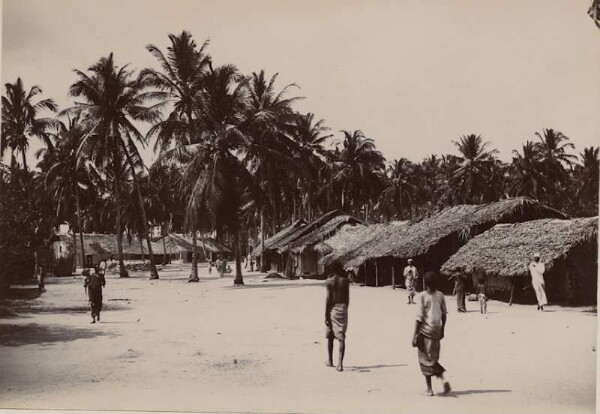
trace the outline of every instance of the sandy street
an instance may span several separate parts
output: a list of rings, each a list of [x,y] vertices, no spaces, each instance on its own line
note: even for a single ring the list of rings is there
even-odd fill
[[[34,301],[15,303],[17,315],[4,315],[0,320],[0,408],[124,409],[145,410],[293,412],[453,412],[590,413],[595,411],[596,313],[592,309],[549,307],[546,313],[537,312],[534,306],[511,306],[491,300],[487,317],[479,313],[477,302],[467,302],[470,312],[463,314],[456,313],[454,297],[447,297],[450,313],[446,336],[443,341],[441,363],[447,368],[453,391],[449,396],[423,397],[425,385],[411,344],[415,307],[407,305],[405,290],[352,286],[345,372],[341,373],[325,366],[326,346],[324,335],[324,293],[323,281],[263,279],[258,273],[245,277],[246,287],[233,288],[231,276],[219,280],[204,267],[201,283],[185,283],[190,268],[172,265],[161,271],[161,281],[148,281],[145,274],[134,274],[129,280],[107,275],[102,323],[91,325],[81,276],[48,280],[46,293]],[[440,384],[434,381],[434,391],[440,391]]]

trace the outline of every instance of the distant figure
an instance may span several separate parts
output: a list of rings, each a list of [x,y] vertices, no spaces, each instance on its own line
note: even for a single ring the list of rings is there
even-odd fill
[[[456,295],[457,307],[457,312],[466,312],[465,293],[465,288],[466,276],[463,268],[459,267],[453,276],[455,284],[454,289],[454,294]]]
[[[40,266],[38,266],[36,274],[36,280],[37,278],[39,292],[43,292],[45,289],[45,273],[44,269]]]
[[[327,279],[326,284],[327,294],[326,301],[325,314],[326,336],[328,340],[328,361],[327,366],[333,367],[333,352],[334,338],[339,341],[339,358],[337,367],[337,371],[343,371],[343,360],[345,352],[345,342],[348,319],[349,293],[349,281],[346,273],[340,263],[336,261],[331,264],[329,271],[332,275]]]
[[[418,358],[421,370],[426,379],[427,391],[427,395],[434,396],[431,383],[431,376],[436,376],[443,382],[443,394],[447,394],[451,390],[449,382],[444,377],[445,369],[438,363],[439,359],[441,343],[441,339],[443,339],[446,322],[447,310],[444,297],[441,292],[436,290],[437,283],[437,274],[433,272],[427,272],[424,277],[424,282],[426,289],[418,296],[417,303],[417,311],[415,329],[412,342],[413,346],[418,348]]]
[[[90,274],[89,268],[85,268],[83,273],[86,277],[84,283],[84,289],[86,290],[89,300],[91,310],[92,322],[90,323],[96,323],[96,319],[100,322],[100,314],[102,307],[102,289],[106,283],[104,273],[99,272],[99,269],[94,272],[94,274]]]
[[[416,268],[413,264],[413,259],[408,259],[408,265],[404,268],[403,275],[405,279],[405,284],[409,297],[408,304],[414,304],[415,288],[418,276],[418,272]]]
[[[485,278],[483,275],[479,275],[477,290],[478,294],[478,298],[480,306],[480,311],[483,315],[487,313],[487,297],[485,293]]]
[[[254,259],[251,255],[250,257],[250,271],[253,272],[254,270]]]
[[[545,291],[545,280],[544,282],[545,265],[540,260],[540,253],[535,253],[533,257],[533,261],[529,265],[529,270],[531,275],[532,281],[532,286],[535,292],[538,304],[537,309],[543,311],[543,306],[547,304],[547,299]]]

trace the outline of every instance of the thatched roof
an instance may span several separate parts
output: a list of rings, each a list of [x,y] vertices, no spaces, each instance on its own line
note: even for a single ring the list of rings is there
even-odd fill
[[[446,238],[453,235],[466,242],[472,235],[477,234],[499,223],[509,223],[520,222],[543,218],[567,218],[563,213],[546,206],[534,200],[523,197],[518,197],[482,205],[461,205],[447,208],[430,216],[413,223],[395,229],[388,226],[375,238],[371,238],[356,248],[339,258],[347,269],[356,269],[368,259],[384,257],[410,258],[425,255],[428,251]]]
[[[94,254],[104,256],[110,256],[118,253],[117,244],[117,238],[116,234],[107,234],[85,233],[83,234],[85,254]],[[123,237],[123,254],[130,254],[141,255],[141,250],[139,242],[136,236],[130,240],[125,234]],[[61,241],[67,245],[71,252],[73,248],[73,239],[72,235],[62,234],[59,237]],[[154,254],[163,254],[163,249],[162,244],[151,241]],[[144,254],[148,254],[146,239],[143,239]],[[76,248],[80,249],[80,244],[79,233],[76,234],[77,243]]]
[[[297,252],[301,252],[306,248],[320,243],[329,239],[336,234],[342,229],[347,228],[351,228],[357,225],[362,225],[360,221],[349,215],[340,215],[324,223],[319,227],[317,227],[312,231],[289,244],[287,248]]]
[[[319,228],[329,221],[336,217],[345,214],[337,210],[334,210],[326,213],[303,226],[298,228],[276,242],[272,244],[271,249],[280,253],[287,250],[291,244],[295,241]]]
[[[271,237],[264,241],[265,250],[270,250],[272,247],[274,245],[287,236],[292,233],[305,226],[308,223],[303,219],[297,220],[289,226],[281,230]],[[255,257],[260,256],[262,252],[262,245],[260,242],[253,250],[251,254]]]
[[[527,265],[531,262],[534,253],[540,253],[541,259],[545,264],[547,271],[551,270],[557,260],[566,257],[576,247],[586,243],[592,244],[593,248],[597,250],[598,217],[567,220],[545,219],[513,224],[500,224],[485,232],[475,237],[462,247],[442,266],[441,272],[447,274],[451,273],[461,267],[468,273],[473,272],[475,268],[479,268],[489,275],[494,275],[504,277],[525,276],[529,274]]]
[[[364,244],[369,243],[379,238],[387,231],[393,231],[397,230],[397,226],[407,225],[408,221],[396,221],[388,223],[381,223],[364,226],[345,227],[333,236],[325,241],[314,246],[315,250],[327,255],[321,259],[321,263],[327,265],[360,247]]]
[[[197,242],[196,253],[202,253],[206,248],[206,251],[215,253],[226,254],[231,254],[232,250],[227,246],[210,237],[198,237]],[[194,251],[192,238],[190,235],[171,233],[167,236],[167,246],[176,249],[180,252],[190,252]]]

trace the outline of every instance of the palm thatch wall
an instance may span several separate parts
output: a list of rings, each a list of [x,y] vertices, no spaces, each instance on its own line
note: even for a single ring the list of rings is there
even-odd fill
[[[442,273],[448,275],[462,268],[464,272],[475,277],[478,272],[484,272],[490,295],[504,298],[515,287],[516,299],[533,300],[533,291],[527,289],[530,279],[528,267],[534,253],[539,253],[546,266],[545,278],[549,300],[557,302],[586,303],[595,302],[597,281],[597,243],[598,217],[566,220],[545,219],[513,224],[500,224],[475,237],[457,251],[441,268]]]

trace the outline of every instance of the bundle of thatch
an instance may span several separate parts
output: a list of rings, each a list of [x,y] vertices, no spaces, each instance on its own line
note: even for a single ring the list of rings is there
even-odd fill
[[[482,205],[461,205],[447,208],[430,216],[413,223],[395,229],[390,227],[383,229],[381,234],[367,240],[359,247],[339,258],[347,269],[356,269],[368,259],[385,257],[408,258],[426,255],[432,248],[447,240],[453,239],[461,244],[470,239],[473,235],[478,234],[498,223],[511,223],[520,222],[543,218],[567,218],[563,213],[546,206],[534,200],[523,197],[519,197]]]
[[[294,222],[289,226],[281,230],[271,237],[267,239],[265,239],[264,244],[265,250],[269,250],[280,241],[284,239],[291,234],[296,232],[300,229],[306,226],[307,222],[303,219],[299,219]],[[259,243],[252,251],[252,256],[257,257],[262,254],[262,243]]]
[[[513,224],[500,224],[475,237],[457,251],[441,268],[442,273],[449,274],[462,267],[466,273],[472,273],[476,269],[481,269],[487,275],[505,277],[528,276],[528,265],[531,261],[534,253],[540,253],[542,260],[545,264],[547,272],[551,272],[554,265],[558,260],[566,257],[575,248],[587,243],[597,246],[598,217],[567,220],[549,219],[537,220]]]

